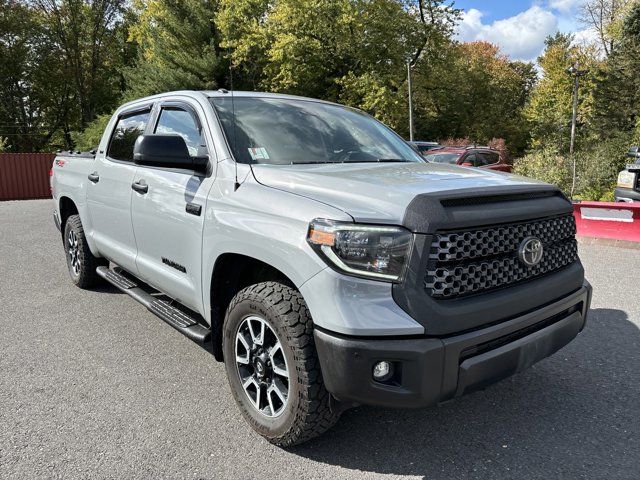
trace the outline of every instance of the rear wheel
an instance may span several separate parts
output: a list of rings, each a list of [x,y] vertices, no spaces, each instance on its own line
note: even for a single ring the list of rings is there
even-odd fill
[[[289,446],[301,443],[321,434],[333,425],[338,419],[338,414],[332,411],[329,403],[330,395],[325,389],[313,339],[313,325],[304,300],[297,290],[276,282],[265,282],[245,288],[236,295],[228,308],[224,323],[223,340],[224,356],[228,379],[235,399],[244,417],[258,433],[276,445]]]
[[[106,265],[109,263],[104,259],[95,257],[91,252],[88,246],[81,221],[79,215],[72,215],[66,221],[63,239],[69,273],[72,280],[78,287],[85,289],[90,288],[101,283],[101,279],[97,274],[95,269],[99,266]]]

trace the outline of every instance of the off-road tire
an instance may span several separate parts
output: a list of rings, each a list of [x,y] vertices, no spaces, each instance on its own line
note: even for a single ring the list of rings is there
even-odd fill
[[[74,284],[80,288],[87,289],[100,284],[102,280],[96,272],[98,266],[109,265],[105,259],[95,257],[91,252],[87,243],[80,217],[76,214],[69,217],[66,221],[63,238],[63,242],[69,274]],[[77,243],[75,250],[79,263],[74,267],[73,263],[72,246],[70,240],[72,233]]]
[[[313,336],[313,323],[305,302],[300,293],[293,288],[277,282],[264,282],[244,288],[233,298],[226,312],[223,328],[223,348],[228,380],[234,397],[244,417],[254,430],[273,444],[284,447],[300,444],[322,434],[336,423],[340,414],[330,409],[330,394],[325,388]],[[273,418],[263,415],[249,400],[244,390],[236,362],[236,334],[243,321],[251,315],[257,315],[263,318],[279,338],[286,358],[289,372],[289,401],[279,417]]]

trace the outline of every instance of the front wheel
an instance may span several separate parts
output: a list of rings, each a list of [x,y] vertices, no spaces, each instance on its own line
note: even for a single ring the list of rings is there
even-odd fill
[[[271,442],[280,446],[290,446],[302,443],[321,434],[335,424],[339,415],[331,409],[329,402],[330,396],[324,386],[313,338],[313,324],[304,300],[297,290],[276,282],[265,282],[245,288],[236,295],[227,310],[223,330],[223,347],[228,380],[235,399],[244,417],[257,432]]]

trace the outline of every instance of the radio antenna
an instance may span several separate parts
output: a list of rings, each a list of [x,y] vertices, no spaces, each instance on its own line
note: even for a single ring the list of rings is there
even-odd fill
[[[230,76],[231,102],[232,110],[233,134],[233,154],[234,158],[235,174],[234,191],[237,191],[240,186],[238,179],[238,159],[236,158],[237,154],[237,138],[236,121],[234,99],[233,72],[233,60],[229,54],[230,62],[229,66]]]

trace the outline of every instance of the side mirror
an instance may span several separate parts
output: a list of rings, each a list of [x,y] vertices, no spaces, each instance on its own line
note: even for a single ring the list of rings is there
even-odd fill
[[[182,168],[202,172],[206,171],[208,164],[208,157],[194,157],[190,156],[186,143],[183,137],[176,135],[140,135],[136,140],[134,147],[134,163],[138,165],[172,168]]]
[[[462,166],[471,167],[473,167],[473,164],[469,162],[464,162],[460,165]]]

